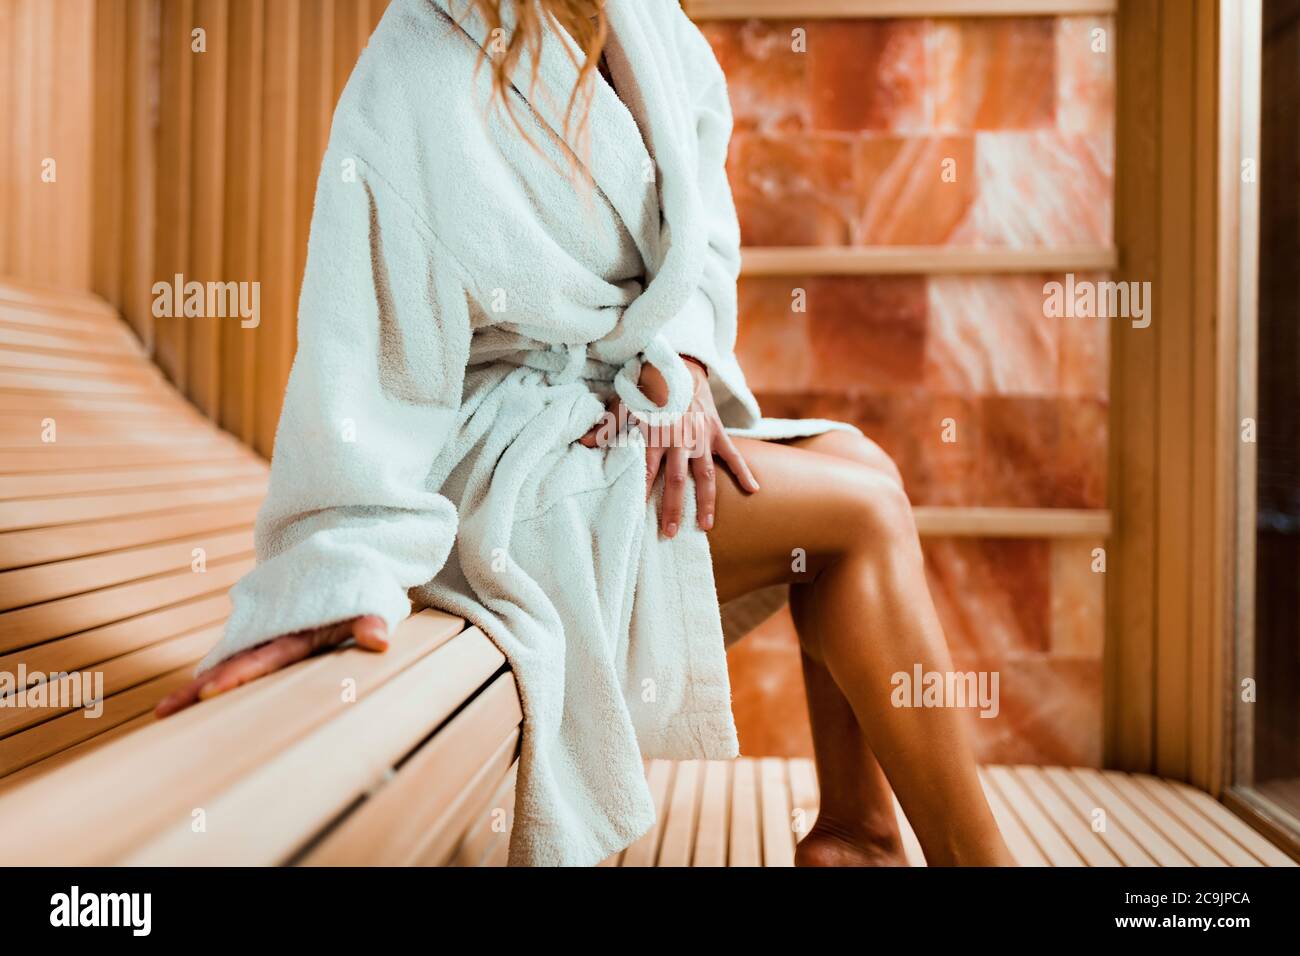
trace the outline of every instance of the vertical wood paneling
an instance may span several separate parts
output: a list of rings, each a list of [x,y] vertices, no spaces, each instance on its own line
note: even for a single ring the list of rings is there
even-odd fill
[[[0,0],[0,116],[5,127],[0,149],[0,272],[30,281],[87,288],[91,282],[92,240],[90,209],[93,192],[92,154],[95,45],[93,0]],[[53,161],[54,181],[42,180],[46,161]]]
[[[110,300],[123,314],[149,350],[153,347],[152,287],[157,278],[154,262],[157,177],[156,125],[158,121],[159,70],[159,39],[161,19],[161,0],[127,0],[126,51],[122,66],[126,75],[127,100],[123,118],[124,157],[122,174],[116,186],[124,191],[122,201],[125,217],[122,232],[116,237],[123,249],[121,297]]]
[[[19,61],[14,54],[17,8],[14,2],[0,2],[0,116],[5,118],[6,123],[12,123],[16,115],[16,71]],[[14,210],[13,187],[14,171],[13,167],[14,139],[15,131],[6,133],[6,139],[0,142],[0,209]],[[7,216],[0,224],[0,274],[11,272],[12,238],[13,227]]]
[[[0,0],[0,113],[7,129],[0,146],[0,274],[96,291],[120,310],[161,369],[204,413],[267,456],[271,453],[281,398],[296,344],[296,310],[317,178],[335,103],[388,0]],[[171,282],[176,273],[188,281],[261,284],[260,326],[245,330],[237,316],[153,316],[155,282]],[[41,183],[42,162],[56,161],[57,182]],[[206,30],[204,53],[193,50],[193,30]]]
[[[263,0],[235,0],[230,9],[230,59],[225,123],[226,141],[223,266],[226,278],[232,281],[252,281],[258,276],[262,171],[260,161],[262,137],[262,101],[265,10]],[[242,327],[239,322],[220,322],[221,353],[219,423],[245,442],[254,443],[256,332]]]
[[[34,50],[36,0],[15,0],[16,8],[10,54],[15,57],[15,85],[12,144],[14,152],[11,173],[13,177],[8,208],[12,210],[9,228],[13,229],[10,260],[6,267],[11,274],[27,278],[37,279],[32,255],[34,243],[30,234],[35,225],[35,204],[40,186],[34,163],[36,131],[36,115],[39,111],[37,88],[35,82],[39,59]]]
[[[261,284],[262,319],[256,331],[256,406],[254,414],[254,446],[266,453],[272,450],[283,390],[292,356],[297,277],[293,274],[296,265],[295,190],[301,7],[299,0],[277,0],[266,5],[262,145],[261,160],[264,188],[261,205],[259,277]]]
[[[295,255],[293,274],[300,279],[293,289],[296,300],[305,266],[307,242],[316,186],[333,112],[335,4],[314,7],[301,20],[298,128],[296,165]]]
[[[1163,265],[1155,292],[1161,305],[1152,329],[1160,340],[1157,365],[1159,420],[1157,458],[1161,474],[1179,474],[1180,481],[1162,481],[1156,508],[1160,532],[1157,554],[1156,711],[1157,728],[1155,764],[1164,773],[1181,777],[1186,767],[1186,742],[1184,734],[1159,732],[1185,721],[1188,656],[1184,646],[1189,625],[1190,604],[1185,582],[1190,542],[1191,399],[1193,385],[1190,372],[1192,298],[1187,273],[1175,268],[1174,263],[1192,263],[1194,158],[1173,145],[1192,143],[1194,114],[1191,92],[1195,65],[1193,18],[1190,13],[1166,9],[1162,24],[1161,123],[1162,150],[1160,167],[1163,197],[1160,213],[1159,252]]]
[[[1154,452],[1157,424],[1155,332],[1119,326],[1111,337],[1110,476],[1108,495],[1115,525],[1109,548],[1106,605],[1107,617],[1104,754],[1106,765],[1141,770],[1150,766],[1153,744],[1156,508],[1158,477]],[[1155,281],[1158,266],[1156,225],[1159,221],[1160,191],[1150,187],[1158,176],[1160,95],[1159,91],[1161,7],[1158,0],[1135,0],[1120,7],[1117,19],[1117,89],[1116,238],[1121,257],[1117,278],[1126,281]]]
[[[1215,792],[1221,784],[1225,691],[1221,676],[1231,621],[1224,604],[1231,560],[1224,478],[1237,426],[1224,411],[1231,408],[1231,336],[1225,336],[1216,306],[1222,280],[1218,259],[1219,200],[1218,2],[1208,0],[1176,4],[1133,0],[1120,5],[1117,146],[1117,232],[1123,280],[1152,282],[1152,324],[1147,330],[1120,328],[1112,339],[1111,500],[1116,530],[1107,578],[1106,764],[1186,779]]]
[[[194,118],[193,89],[194,54],[191,49],[194,0],[170,0],[162,4],[160,118],[158,133],[158,217],[156,227],[156,245],[157,281],[169,282],[178,274],[186,281],[205,278],[194,274],[186,267],[191,263],[188,225],[191,221],[192,130]],[[172,302],[174,315],[155,316],[154,360],[182,392],[189,392],[187,353],[189,326],[193,320],[183,316],[183,302]]]
[[[92,288],[111,302],[121,303],[123,277],[124,189],[119,187],[126,172],[125,141],[125,114],[128,104],[126,62],[128,0],[101,0],[96,8],[94,73],[95,81],[94,123],[95,165],[93,203],[90,211],[93,257]]]
[[[60,79],[53,86],[51,101],[51,154],[58,159],[58,184],[50,191],[52,247],[59,250],[62,260],[46,264],[48,281],[84,288],[88,287],[92,272],[92,244],[85,211],[91,209],[94,181],[92,142],[93,126],[87,119],[94,101],[93,66],[95,0],[63,0],[44,6],[53,13],[45,15],[46,33],[42,43],[48,44],[50,73]]]
[[[1231,429],[1231,421],[1222,415],[1224,386],[1219,355],[1226,343],[1220,338],[1216,313],[1218,237],[1218,86],[1219,82],[1217,4],[1203,3],[1197,6],[1194,25],[1197,66],[1194,79],[1195,125],[1193,144],[1198,168],[1194,183],[1193,204],[1197,218],[1193,247],[1192,294],[1193,299],[1191,377],[1193,383],[1190,418],[1200,426],[1193,430],[1190,477],[1192,485],[1191,540],[1204,543],[1189,550],[1193,582],[1190,598],[1187,737],[1188,741],[1184,778],[1213,790],[1220,783],[1220,748],[1227,711],[1221,702],[1223,665],[1227,644],[1227,623],[1222,607],[1231,577],[1223,533],[1227,528],[1220,491],[1226,477],[1219,465],[1220,456],[1232,447],[1223,442],[1225,424]]]
[[[94,290],[119,309],[164,372],[208,416],[268,456],[296,340],[296,309],[315,188],[334,105],[388,0],[0,0],[0,112],[8,132],[0,144],[0,274]],[[261,283],[260,326],[244,330],[237,318],[153,317],[154,284],[179,274],[189,281]],[[57,161],[57,183],[41,184],[41,159]],[[206,29],[206,53],[191,50],[193,28]]]
[[[194,55],[191,215],[189,226],[190,271],[198,281],[227,279],[223,259],[226,106],[230,44],[228,28],[229,0],[195,0],[194,26],[205,31],[206,52]],[[229,320],[210,318],[190,323],[187,356],[189,396],[208,417],[218,421],[221,350],[221,326]]]

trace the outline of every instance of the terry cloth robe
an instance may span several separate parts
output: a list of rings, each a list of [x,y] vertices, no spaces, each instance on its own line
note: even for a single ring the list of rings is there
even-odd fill
[[[705,40],[672,0],[609,0],[608,64],[621,96],[597,75],[587,147],[565,131],[564,113],[578,71],[558,30],[544,38],[535,87],[527,56],[512,81],[515,112],[534,147],[490,99],[490,69],[477,68],[487,34],[480,19],[445,0],[394,0],[364,51],[338,104],[318,184],[299,310],[298,347],[279,422],[269,492],[256,524],[257,565],[232,591],[233,610],[223,638],[199,665],[204,671],[232,654],[278,636],[366,614],[380,615],[393,632],[416,604],[444,609],[477,624],[505,652],[520,687],[524,718],[510,863],[591,866],[634,841],[655,822],[642,757],[731,759],[738,751],[708,538],[695,527],[691,494],[680,533],[670,541],[657,534],[658,490],[647,505],[644,444],[635,428],[616,446],[596,450],[575,443],[598,419],[612,391],[641,415],[659,411],[636,388],[643,361],[659,367],[669,383],[668,413],[686,409],[693,384],[680,353],[704,361],[723,421],[739,435],[792,438],[841,427],[829,422],[763,420],[734,356],[739,231],[723,167],[732,122],[723,76]],[[583,187],[570,163],[587,162],[595,185]]]

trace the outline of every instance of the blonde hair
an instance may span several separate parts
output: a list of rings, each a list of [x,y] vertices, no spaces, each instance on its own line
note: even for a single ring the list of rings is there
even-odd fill
[[[538,77],[541,47],[548,26],[561,29],[574,40],[582,56],[582,60],[565,44],[565,51],[579,71],[566,106],[563,134],[566,140],[582,142],[586,133],[593,86],[591,82],[601,58],[608,32],[608,26],[603,8],[604,0],[469,0],[487,27],[489,36],[504,35],[502,7],[511,3],[515,12],[515,25],[504,45],[494,55],[485,50],[483,56],[491,66],[494,96],[500,101],[514,125],[528,141],[532,142],[516,115],[508,93],[511,75],[526,51],[531,62],[530,83],[535,87]]]

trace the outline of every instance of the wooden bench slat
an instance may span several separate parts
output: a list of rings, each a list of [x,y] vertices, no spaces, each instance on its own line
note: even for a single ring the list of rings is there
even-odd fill
[[[141,395],[150,393],[156,386],[150,382],[125,380],[121,381],[106,376],[64,375],[33,371],[17,370],[0,367],[0,388],[24,390],[34,392],[53,392],[108,396],[121,395]]]
[[[389,781],[385,782],[302,859],[304,865],[324,866],[357,864],[393,866],[409,865],[420,856],[432,853],[438,856],[454,848],[454,842],[438,838],[455,823],[457,804],[483,768],[483,754],[497,752],[498,775],[487,783],[489,797],[513,761],[516,753],[500,749],[507,738],[517,742],[522,715],[513,675],[501,674],[430,740],[406,760]],[[461,817],[452,841],[472,823],[470,818]]]
[[[37,393],[0,389],[0,406],[9,413],[114,414],[127,418],[156,418],[161,415],[189,419],[198,414],[196,409],[182,405],[176,396],[163,393],[151,393],[138,396],[116,396],[94,397],[62,395],[55,393]]]
[[[0,345],[0,368],[38,372],[51,372],[111,376],[115,379],[142,383],[157,384],[160,380],[160,373],[151,366],[137,362],[131,363],[102,359],[93,355],[69,355],[51,354],[19,348],[7,348]]]
[[[757,867],[762,865],[758,785],[754,759],[741,757],[732,766],[732,799],[728,865],[732,867]]]
[[[1160,783],[1177,798],[1185,802],[1214,826],[1224,832],[1265,865],[1275,867],[1297,867],[1296,861],[1266,839],[1223,805],[1204,792],[1180,782],[1151,778],[1153,787]]]
[[[413,859],[413,865],[425,867],[444,867],[452,865],[458,850],[469,828],[485,809],[505,811],[505,807],[491,805],[492,797],[503,778],[512,768],[516,769],[522,731],[522,727],[515,727],[497,746],[484,763],[482,754],[477,755],[478,771],[421,843],[419,851]],[[513,786],[511,792],[512,802],[506,819],[513,819]]]
[[[1070,774],[1096,804],[1105,810],[1109,819],[1117,821],[1128,832],[1143,851],[1159,866],[1193,866],[1192,861],[1176,847],[1140,812],[1113,787],[1100,772],[1092,768],[1075,768]]]
[[[231,610],[227,593],[220,592],[120,621],[74,635],[20,650],[0,658],[0,672],[16,673],[20,666],[31,672],[52,672],[82,669],[138,650],[187,632],[224,622]]]
[[[698,821],[692,865],[696,867],[725,867],[727,860],[727,838],[729,795],[729,765],[727,761],[710,760],[704,762],[703,782],[700,800]]]
[[[1065,768],[1043,768],[1042,775],[1057,791],[1080,821],[1097,835],[1123,866],[1155,866],[1156,862],[1127,831],[1122,818],[1113,818],[1108,810],[1103,806],[1084,789],[1071,771]],[[1092,825],[1096,812],[1101,810],[1100,829]]]
[[[163,828],[121,860],[126,865],[266,865],[284,862],[304,846],[326,823],[377,782],[434,727],[446,719],[460,703],[505,663],[500,651],[477,630],[471,628],[424,657],[297,742],[197,806],[206,813],[207,830],[197,833],[190,827],[190,809],[165,821]],[[281,798],[286,792],[296,795],[291,802]]]
[[[1209,845],[1172,815],[1162,803],[1153,799],[1133,776],[1119,771],[1101,771],[1103,778],[1139,812],[1171,843],[1197,866],[1221,867],[1226,865],[1225,860],[1214,851]]]
[[[1012,855],[1020,866],[1049,866],[1048,860],[1015,814],[1003,799],[999,790],[993,784],[985,767],[980,770],[981,783],[998,827]]]
[[[118,337],[107,338],[48,327],[0,321],[0,347],[7,349],[37,349],[59,354],[95,356],[124,362],[139,363],[141,356],[140,349],[128,340]]]
[[[70,672],[53,680],[46,679],[11,696],[13,705],[0,708],[0,738],[15,734],[54,717],[80,709],[80,704],[35,706],[34,698],[40,695],[43,700],[76,701],[77,695],[68,691],[72,684],[83,681],[83,675],[101,675],[105,696],[115,695],[129,688],[161,675],[198,662],[220,637],[221,627],[214,627],[171,638],[113,659],[91,670]],[[6,705],[12,702],[5,698]]]
[[[256,478],[202,486],[51,499],[26,499],[0,503],[0,530],[9,531],[131,516],[178,509],[186,506],[230,502],[264,496],[268,479]]]
[[[813,828],[819,809],[819,790],[813,761],[808,758],[794,758],[789,761],[788,770],[790,785],[792,813],[797,815],[794,819],[796,843]]]
[[[182,536],[247,527],[252,523],[259,505],[258,499],[252,498],[230,504],[91,522],[0,534],[0,571],[151,543],[170,541]]]
[[[79,712],[70,713],[38,725],[23,732],[0,740],[0,775],[6,775],[57,753],[151,710],[165,696],[191,679],[192,668],[187,666],[127,690],[105,700],[101,716],[89,719]],[[15,824],[30,825],[42,809],[33,807],[25,816],[15,817]],[[41,855],[36,851],[29,858],[34,865],[41,865]],[[9,829],[4,823],[0,823],[0,833]],[[25,790],[16,790],[15,795],[22,795]]]
[[[313,658],[148,726],[0,797],[0,841],[13,865],[63,863],[108,864],[157,833],[164,824],[188,813],[276,756],[305,735],[355,706],[343,700],[344,682],[355,689],[358,701],[462,632],[463,620],[426,610],[407,619],[394,635],[388,652],[376,655],[352,648]]]
[[[1019,766],[1011,769],[1010,773],[1014,775],[1045,815],[1049,817],[1079,855],[1088,866],[1121,866],[1120,861],[1100,837],[1077,811],[1073,810],[1036,767]]]
[[[761,792],[761,822],[763,853],[763,865],[767,867],[792,867],[794,863],[793,854],[794,848],[789,790],[786,775],[786,762],[778,758],[765,757],[759,761],[759,777]]]
[[[1005,805],[1015,813],[1025,827],[1035,835],[1035,841],[1051,866],[1083,866],[1084,862],[1075,849],[1046,814],[1039,808],[1020,782],[1007,767],[986,767],[988,779],[998,791]]]
[[[11,447],[0,449],[5,474],[56,472],[101,468],[119,468],[131,466],[166,465],[181,462],[207,463],[249,459],[251,453],[231,441],[219,436],[214,436],[208,440],[177,445],[163,444],[146,445],[60,446],[56,444],[39,448]]]
[[[623,852],[622,867],[652,867],[656,865],[660,840],[674,770],[672,761],[656,760],[651,761],[646,775],[656,809],[656,821],[650,830],[631,845]]]
[[[33,782],[50,772],[86,755],[103,746],[144,726],[155,719],[150,709],[88,739],[58,752],[0,778],[0,797],[10,790]]]
[[[72,496],[118,489],[166,488],[199,482],[203,484],[261,476],[266,473],[265,466],[259,462],[231,459],[227,461],[151,467],[128,470],[108,470],[0,476],[0,500],[28,497]]]
[[[1197,833],[1228,865],[1238,867],[1257,867],[1262,865],[1261,861],[1220,828],[1211,824],[1187,803],[1178,799],[1172,787],[1164,781],[1142,775],[1134,781],[1155,801],[1183,825]]]
[[[691,864],[694,836],[696,828],[698,801],[701,773],[700,761],[685,760],[677,763],[675,778],[666,809],[657,867],[685,867]]]
[[[205,561],[216,561],[254,553],[252,528],[244,528],[237,531],[197,537],[180,541],[128,549],[14,570],[0,573],[0,611],[51,600],[172,571],[191,570],[194,549],[201,549]]]
[[[0,613],[0,651],[9,651],[133,616],[201,595],[225,591],[254,566],[250,555],[209,564],[205,573],[195,573],[187,569],[11,611]]]
[[[483,867],[498,843],[507,843],[513,827],[515,796],[519,763],[517,758],[511,765],[504,778],[489,798],[477,817],[467,830],[449,865],[459,867]]]

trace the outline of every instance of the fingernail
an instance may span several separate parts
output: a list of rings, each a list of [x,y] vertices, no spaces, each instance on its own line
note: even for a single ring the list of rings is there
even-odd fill
[[[211,682],[202,686],[198,693],[199,700],[206,700],[217,695],[218,691],[215,682]]]
[[[679,526],[675,523],[670,523],[666,526],[665,533],[666,537],[673,538],[677,532]]]
[[[705,515],[703,523],[703,528],[706,530],[710,530],[712,528],[714,519],[712,513]]]

